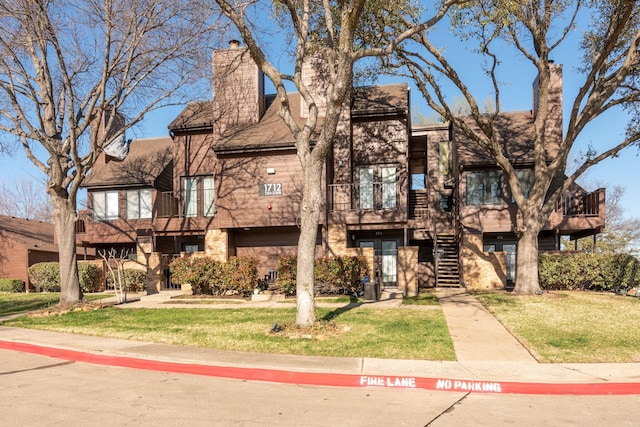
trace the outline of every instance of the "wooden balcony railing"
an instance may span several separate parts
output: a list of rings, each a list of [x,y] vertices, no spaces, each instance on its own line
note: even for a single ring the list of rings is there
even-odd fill
[[[175,197],[173,192],[158,192],[156,200],[156,217],[163,218],[167,218],[180,216],[180,211],[178,205],[178,199]]]
[[[397,186],[395,183],[377,182],[372,182],[367,185],[351,184],[329,184],[328,207],[330,211],[369,210],[391,210],[398,209],[399,205]]]
[[[562,212],[563,217],[596,217],[600,215],[600,209],[601,195],[604,191],[600,189],[593,192],[584,194],[566,194],[562,195],[556,209],[560,212]]]

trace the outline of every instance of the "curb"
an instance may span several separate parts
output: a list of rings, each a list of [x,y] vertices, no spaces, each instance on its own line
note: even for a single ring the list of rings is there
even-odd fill
[[[518,382],[502,381],[488,381],[446,378],[428,378],[424,377],[302,372],[270,369],[248,368],[169,362],[121,356],[111,356],[24,343],[0,340],[0,349],[15,351],[98,365],[122,367],[134,369],[225,378],[289,384],[335,387],[372,387],[472,393],[503,394],[560,395],[640,395],[640,382],[559,383]]]

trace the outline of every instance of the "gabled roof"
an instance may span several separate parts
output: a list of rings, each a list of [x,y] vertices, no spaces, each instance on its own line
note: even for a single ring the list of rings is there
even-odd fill
[[[115,159],[111,160],[104,166],[95,166],[82,185],[90,188],[116,186],[153,186],[156,179],[172,160],[173,140],[169,137],[161,137],[159,138],[146,138],[133,140],[129,147],[129,153],[125,159],[121,161]]]
[[[408,114],[408,85],[403,83],[401,84],[394,84],[358,87],[353,89],[351,110],[352,116],[366,116],[392,114]]]
[[[0,235],[10,238],[19,243],[27,249],[48,252],[58,252],[58,245],[54,243],[54,227],[52,224],[39,221],[0,215]]]
[[[176,131],[184,129],[211,128],[213,125],[214,116],[213,101],[207,101],[195,102],[195,101],[188,104],[186,108],[170,123],[168,127],[170,131]]]
[[[293,148],[295,143],[294,138],[285,123],[278,115],[279,103],[274,101],[274,96],[269,96],[270,105],[262,118],[257,124],[227,130],[219,141],[214,145],[214,151],[219,152],[240,150]],[[352,116],[381,116],[391,114],[407,114],[408,107],[407,84],[395,84],[375,86],[359,87],[352,89],[351,112]],[[304,126],[306,120],[301,113],[301,97],[299,93],[290,93],[287,98],[293,118],[300,127]],[[319,117],[315,133],[312,138],[317,137],[321,129],[323,118]]]
[[[533,163],[533,146],[535,138],[534,117],[530,111],[502,113],[495,118],[494,127],[498,140],[504,151],[514,164],[519,164]],[[456,128],[454,132],[456,143],[458,159],[459,164],[466,166],[495,165],[495,160],[487,153],[478,146],[476,142],[467,137],[460,129]],[[560,141],[547,141],[547,159],[552,159],[557,155]],[[480,133],[480,129],[472,117],[466,117],[465,121],[473,130]]]

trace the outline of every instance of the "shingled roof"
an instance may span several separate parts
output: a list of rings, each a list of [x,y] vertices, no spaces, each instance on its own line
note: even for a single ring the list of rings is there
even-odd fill
[[[496,117],[494,124],[494,128],[497,134],[497,138],[504,151],[513,163],[520,164],[533,163],[533,144],[535,139],[534,118],[530,111],[522,111],[503,113]],[[472,140],[465,135],[460,129],[456,129],[454,133],[456,141],[458,160],[461,165],[468,166],[495,164],[494,160]],[[558,153],[560,141],[548,141],[546,149],[548,160],[553,159]],[[481,132],[473,118],[469,117],[464,120],[474,131]]]
[[[278,115],[279,104],[274,102],[274,94],[267,98],[268,108],[264,115],[258,123],[227,130],[214,145],[214,152],[224,152],[240,150],[294,148],[295,141],[289,129],[284,122]],[[399,114],[407,114],[408,107],[407,84],[395,84],[391,85],[371,86],[354,88],[352,95],[351,112],[353,116]],[[306,119],[302,117],[300,109],[301,103],[300,93],[289,93],[288,100],[293,118],[300,127],[304,126]],[[322,117],[319,117],[315,133],[313,138],[318,136],[322,123]]]
[[[0,215],[0,235],[14,240],[29,250],[35,250],[47,252],[58,252],[58,245],[54,243],[54,227],[52,224],[39,221]]]
[[[123,160],[110,160],[105,166],[95,167],[85,180],[82,186],[93,188],[97,187],[118,186],[126,185],[130,186],[143,185],[147,186],[154,185],[156,179],[172,160],[173,140],[169,137],[162,137],[158,138],[147,138],[132,140],[127,157]]]

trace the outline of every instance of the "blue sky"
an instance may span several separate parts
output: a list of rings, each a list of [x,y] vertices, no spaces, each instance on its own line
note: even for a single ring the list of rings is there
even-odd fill
[[[595,189],[597,184],[609,187],[620,185],[625,188],[625,195],[622,201],[622,206],[627,217],[640,217],[640,175],[639,148],[630,147],[617,158],[607,160],[593,167],[581,178],[581,183],[590,190]],[[535,77],[535,70],[523,58],[513,54],[506,45],[503,54],[503,62],[500,67],[501,86],[501,106],[503,111],[531,110],[531,85]],[[491,88],[481,71],[480,62],[458,41],[452,39],[443,25],[435,35],[457,66],[460,73],[470,86],[478,99],[482,100],[491,95]],[[597,149],[603,149],[623,139],[627,117],[622,111],[607,113],[591,125],[581,137],[573,152],[585,151],[590,144]],[[582,80],[575,69],[579,60],[578,44],[580,33],[576,31],[568,41],[551,56],[557,64],[563,64],[564,82],[563,90],[565,118]],[[42,181],[45,176],[27,160],[22,150],[19,146],[13,155],[0,154],[0,180],[11,185],[15,180],[28,179]],[[182,107],[172,107],[149,114],[143,124],[133,132],[129,133],[128,137],[147,137],[168,135],[167,126],[180,111]],[[411,102],[413,107],[419,109],[426,115],[430,114],[418,91],[413,87],[411,91]],[[278,53],[272,56],[276,64],[287,63],[285,49],[277,49]],[[386,83],[404,81],[413,86],[410,81],[395,77],[380,78],[379,83]]]

